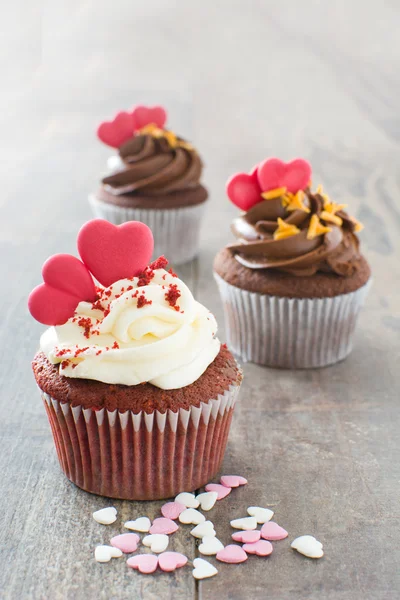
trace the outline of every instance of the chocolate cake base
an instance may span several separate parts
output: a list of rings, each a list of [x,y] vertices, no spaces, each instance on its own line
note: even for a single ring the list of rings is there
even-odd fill
[[[208,199],[208,191],[201,185],[162,195],[148,195],[133,193],[127,194],[115,195],[107,191],[104,187],[100,187],[95,195],[98,200],[103,202],[124,208],[169,209],[191,206],[203,203]]]
[[[325,298],[332,297],[353,292],[364,286],[369,279],[371,274],[370,268],[365,258],[361,257],[359,270],[349,277],[344,277],[334,274],[319,272],[311,276],[302,277],[270,269],[251,269],[239,263],[230,250],[225,248],[216,255],[214,262],[214,270],[220,277],[233,286],[247,291],[279,297],[292,298]]]

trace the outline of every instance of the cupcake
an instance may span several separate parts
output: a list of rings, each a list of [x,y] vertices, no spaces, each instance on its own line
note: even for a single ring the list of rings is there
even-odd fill
[[[108,175],[102,179],[99,189],[88,197],[95,216],[105,219],[117,225],[127,221],[138,220],[148,225],[153,231],[155,240],[154,257],[165,253],[173,264],[179,264],[190,261],[198,254],[201,220],[208,195],[207,191],[200,183],[203,165],[199,155],[192,145],[165,127],[166,113],[162,107],[151,107],[137,106],[130,112],[119,112],[113,121],[101,123],[97,131],[99,139],[106,144],[116,149],[118,153],[108,159]]]
[[[333,202],[319,185],[314,192],[311,186],[311,167],[304,159],[297,159],[286,164],[274,157],[257,165],[250,174],[241,173],[233,176],[227,183],[227,195],[234,204],[244,212],[233,221],[232,230],[236,240],[217,254],[214,264],[215,275],[224,306],[228,342],[233,352],[245,360],[273,367],[296,368],[322,367],[344,359],[352,350],[352,339],[358,315],[367,293],[370,282],[370,267],[360,252],[357,234],[363,226],[345,211],[346,205]]]
[[[32,316],[49,327],[42,335],[39,350],[33,360],[33,372],[47,412],[61,468],[71,481],[88,492],[115,498],[143,500],[169,498],[182,491],[196,490],[215,476],[222,462],[233,412],[242,378],[241,372],[231,353],[216,337],[217,325],[213,315],[193,298],[192,293],[171,269],[167,270],[167,261],[163,256],[149,264],[153,249],[151,230],[143,223],[131,222],[116,226],[103,220],[94,220],[83,226],[78,237],[78,248],[82,261],[73,256],[62,254],[51,257],[43,266],[43,282],[31,293],[28,304]]]

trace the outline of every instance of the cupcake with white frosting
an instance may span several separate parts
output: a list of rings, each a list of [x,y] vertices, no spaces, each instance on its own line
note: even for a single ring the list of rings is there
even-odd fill
[[[180,491],[197,489],[211,479],[219,469],[223,457],[234,406],[241,381],[241,372],[229,350],[216,338],[217,326],[214,316],[194,298],[187,286],[172,272],[166,269],[167,261],[163,257],[141,270],[131,267],[131,276],[121,278],[109,285],[98,285],[92,290],[79,288],[75,308],[60,316],[43,309],[43,294],[50,294],[46,266],[43,270],[44,283],[32,292],[29,304],[33,317],[51,326],[42,334],[39,351],[33,361],[33,371],[42,395],[51,426],[61,467],[70,480],[87,491],[106,496],[127,499],[151,499],[172,497]],[[81,233],[97,226],[103,227],[104,221],[95,221],[84,226]],[[82,268],[88,268],[89,264],[78,243],[83,261]],[[100,279],[101,268],[94,268],[96,278]],[[120,229],[108,223],[107,228]]]

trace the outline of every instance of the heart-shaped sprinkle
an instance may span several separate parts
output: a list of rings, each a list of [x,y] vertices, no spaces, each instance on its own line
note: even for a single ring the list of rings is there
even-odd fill
[[[261,534],[262,533],[258,530],[250,530],[246,531],[242,531],[236,532],[232,534],[232,539],[235,541],[243,543],[254,543],[260,540]]]
[[[200,544],[198,549],[200,553],[210,556],[215,555],[225,547],[220,540],[213,536],[204,536],[202,539],[202,543]]]
[[[152,524],[149,530],[150,534],[171,534],[177,531],[179,527],[173,520],[164,517],[160,517],[155,519]]]
[[[131,530],[136,531],[143,532],[147,532],[149,531],[151,526],[151,522],[149,518],[147,517],[140,517],[135,520],[128,521],[124,523],[124,527]]]
[[[267,540],[280,540],[284,539],[288,536],[288,532],[276,523],[271,521],[264,524],[261,529],[261,537]]]
[[[107,507],[94,512],[93,515],[94,520],[99,523],[104,525],[108,525],[114,523],[117,518],[117,509],[114,507]]]
[[[175,502],[182,504],[188,508],[196,508],[199,506],[199,502],[196,498],[194,494],[186,492],[181,492],[183,493],[178,494],[175,499]]]
[[[272,158],[266,160],[259,165],[257,171],[258,181],[262,192],[264,192],[278,188],[285,187],[288,192],[295,194],[300,190],[304,190],[308,185],[311,179],[311,166],[305,159],[296,159],[288,163],[286,163],[276,158]]]
[[[98,281],[106,287],[119,280],[136,276],[148,265],[153,252],[154,242],[152,233],[148,226],[138,221],[130,221],[118,226],[101,219],[94,219],[83,226],[79,232],[77,241],[79,253],[86,266]]]
[[[223,486],[230,488],[235,488],[244,485],[245,485],[249,482],[244,477],[233,475],[225,475],[223,476],[222,476],[220,481]]]
[[[300,553],[307,557],[312,558],[320,558],[324,555],[322,542],[320,542],[314,537],[310,535],[304,535],[297,538],[291,543],[291,547],[296,550]]]
[[[173,520],[178,518],[181,513],[186,509],[185,505],[182,504],[178,502],[168,502],[161,507],[161,512],[164,517],[168,518]]]
[[[100,563],[104,563],[108,562],[113,558],[118,558],[122,556],[122,551],[117,548],[111,546],[105,545],[100,545],[95,548],[95,560]]]
[[[188,562],[188,558],[184,555],[178,552],[164,552],[159,555],[158,560],[158,564],[161,570],[167,572],[171,572],[178,568],[182,567]]]
[[[275,513],[271,510],[267,508],[258,507],[250,506],[252,507],[248,507],[247,511],[250,516],[254,516],[256,519],[258,524],[263,524],[269,521],[270,521],[274,514]]]
[[[209,562],[201,558],[197,558],[193,560],[193,566],[195,567],[192,572],[193,577],[199,580],[211,577],[217,574],[218,570]]]
[[[214,491],[210,491],[212,492],[207,492],[199,494],[196,498],[199,502],[200,503],[200,507],[203,511],[207,511],[211,510],[214,506],[218,498],[218,493]]]
[[[167,115],[165,110],[162,106],[158,106],[148,107],[142,105],[138,105],[132,109],[131,114],[133,121],[133,126],[135,130],[139,130],[147,125],[152,124],[156,125],[158,128],[162,129],[164,126],[167,119]]]
[[[206,491],[209,492],[213,492],[213,491],[217,492],[218,496],[217,495],[217,500],[220,500],[226,497],[231,492],[231,488],[224,486],[220,484],[210,483],[205,486]]]
[[[239,208],[244,211],[247,211],[256,204],[263,200],[257,176],[257,167],[249,174],[241,173],[233,175],[228,181],[226,185],[226,192],[230,200]]]
[[[44,283],[36,287],[28,297],[28,307],[33,317],[42,324],[49,325],[62,325],[73,315],[80,301],[94,302],[96,298],[96,292],[93,279],[85,265],[74,256],[66,254],[59,254],[51,257],[43,264],[42,275]]]
[[[257,527],[257,522],[255,517],[245,517],[243,518],[235,519],[231,521],[230,522],[231,526],[236,529],[246,530],[255,530]]]
[[[216,558],[222,562],[235,564],[240,563],[246,561],[248,557],[246,553],[243,548],[237,545],[232,544],[228,545],[217,553]]]
[[[140,538],[137,534],[133,533],[128,533],[126,534],[122,534],[115,536],[110,540],[110,544],[125,553],[129,553],[137,551],[138,543],[140,542]]]
[[[125,142],[133,136],[133,130],[134,128],[132,115],[124,111],[120,111],[112,121],[104,121],[98,126],[97,133],[98,138],[104,143],[114,148],[118,148]]]
[[[210,521],[203,521],[205,522],[199,524],[194,528],[190,531],[191,535],[197,538],[201,539],[205,537],[214,537],[216,534],[213,523]]]
[[[145,574],[149,574],[155,572],[157,568],[158,562],[158,557],[154,555],[150,554],[140,554],[132,557],[127,560],[127,565],[132,568],[137,570],[141,573]]]
[[[194,524],[196,525],[201,523],[205,521],[206,520],[204,515],[197,510],[193,508],[188,508],[182,512],[179,516],[179,521],[184,524]]]
[[[260,540],[253,543],[246,543],[243,545],[243,549],[246,553],[251,554],[255,554],[259,556],[267,556],[271,554],[273,550],[273,545],[268,541],[264,540]]]
[[[169,543],[169,539],[168,535],[164,534],[150,534],[143,538],[142,542],[145,546],[150,547],[151,551],[157,553],[161,553],[165,551]]]

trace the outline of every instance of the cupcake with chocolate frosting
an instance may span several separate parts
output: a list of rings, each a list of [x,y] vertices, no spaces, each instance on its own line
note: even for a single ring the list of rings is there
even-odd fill
[[[232,230],[236,240],[218,253],[214,263],[215,274],[224,305],[229,344],[233,350],[244,359],[269,366],[296,368],[319,367],[334,363],[345,358],[351,350],[353,334],[358,314],[369,287],[370,267],[360,252],[358,234],[363,226],[345,211],[346,205],[333,202],[319,185],[314,192],[311,187],[311,166],[300,158],[286,164],[277,159],[268,159],[259,165],[249,174],[240,173],[234,176],[227,182],[227,195],[244,212],[233,221]]]
[[[78,237],[78,249],[82,260],[63,254],[51,257],[45,264],[42,271],[44,282],[30,294],[29,308],[35,319],[49,327],[41,337],[40,348],[32,362],[34,375],[48,415],[61,468],[71,481],[86,491],[110,497],[141,500],[173,497],[181,491],[193,491],[211,480],[219,470],[223,458],[232,416],[242,377],[240,369],[229,350],[217,339],[217,324],[213,315],[195,299],[187,287],[168,266],[164,256],[149,264],[153,249],[152,232],[142,223],[132,222],[117,226],[102,220],[93,220],[82,227]]]
[[[151,107],[137,106],[130,112],[119,112],[112,122],[104,122],[98,128],[98,136],[101,141],[118,150],[117,154],[110,157],[108,161],[108,174],[102,180],[98,191],[88,197],[95,216],[107,219],[116,225],[131,220],[139,220],[150,226],[154,233],[156,243],[155,252],[156,256],[164,252],[172,263],[178,264],[190,261],[198,254],[201,219],[208,196],[207,189],[200,183],[203,166],[200,156],[192,145],[165,127],[166,113],[162,107]]]

